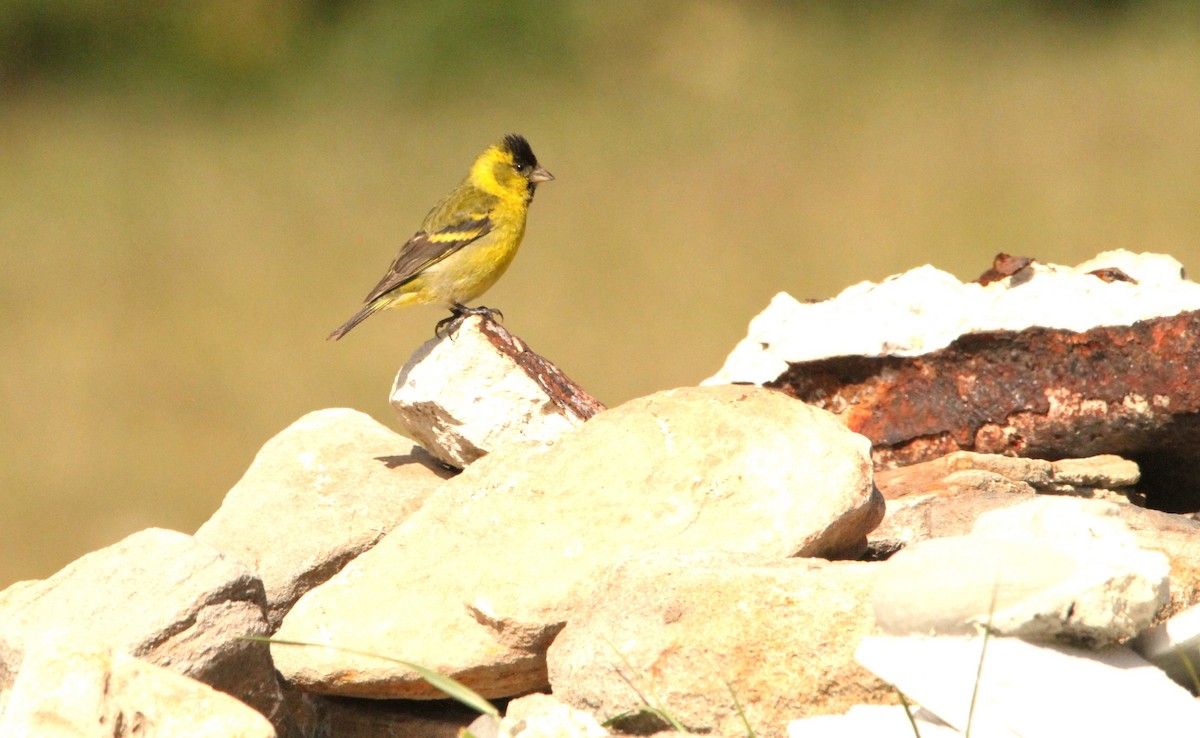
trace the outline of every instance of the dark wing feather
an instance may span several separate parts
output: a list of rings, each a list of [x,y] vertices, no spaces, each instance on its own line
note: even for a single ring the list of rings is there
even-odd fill
[[[368,303],[410,281],[429,267],[461,249],[489,232],[492,228],[492,220],[485,214],[457,220],[452,224],[432,233],[423,230],[416,233],[402,248],[384,277],[363,301]]]

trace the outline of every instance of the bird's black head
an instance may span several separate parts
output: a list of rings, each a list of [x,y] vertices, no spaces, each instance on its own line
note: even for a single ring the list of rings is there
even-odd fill
[[[522,135],[511,134],[504,137],[504,147],[512,154],[514,164],[519,171],[526,172],[534,170],[537,166],[537,160],[528,142]]]

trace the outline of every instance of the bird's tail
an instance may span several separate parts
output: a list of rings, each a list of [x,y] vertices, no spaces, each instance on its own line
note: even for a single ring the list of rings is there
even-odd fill
[[[342,325],[329,334],[326,340],[338,340],[357,325],[370,316],[385,306],[377,302],[372,302],[367,304]]]

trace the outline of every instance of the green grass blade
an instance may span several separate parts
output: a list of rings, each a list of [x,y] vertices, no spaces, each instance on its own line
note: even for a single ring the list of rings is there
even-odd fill
[[[731,685],[728,681],[723,678],[721,679],[728,691],[738,714],[742,722],[745,727],[748,738],[757,738],[756,732],[753,729],[736,694]]]
[[[1177,652],[1192,682],[1196,694],[1200,695],[1200,677],[1191,659],[1187,654],[1185,649],[1179,648]]]
[[[893,686],[893,688],[898,696],[903,707],[908,720],[916,738],[921,738],[919,730],[912,712],[911,706],[903,692]]]
[[[994,584],[989,607],[988,618],[984,631],[980,657],[974,682],[972,692],[964,734],[964,738],[970,738],[971,731],[986,654],[987,647],[992,633],[992,628],[1000,581],[998,576]]]
[[[484,714],[499,718],[500,714],[496,707],[469,687],[448,676],[414,663],[367,651],[333,645],[259,637],[247,637],[243,639],[276,645],[332,649],[343,653],[379,659],[400,665],[413,671],[430,685],[462,704]]]
[[[674,730],[681,733],[689,732],[677,719],[666,710],[658,699],[651,700],[638,687],[631,678],[618,669],[617,674],[635,693],[651,713],[656,715],[663,720]],[[634,674],[636,670],[621,651],[605,636],[604,641],[608,646],[620,659],[630,674]]]

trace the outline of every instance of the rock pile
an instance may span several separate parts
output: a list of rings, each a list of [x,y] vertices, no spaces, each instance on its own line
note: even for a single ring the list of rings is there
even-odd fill
[[[1186,479],[1200,404],[1192,403],[1200,292],[1167,257],[1119,253],[1071,269],[1006,258],[982,284],[963,285],[929,267],[810,306],[778,297],[709,386],[667,390],[607,410],[502,327],[478,317],[420,349],[398,375],[391,400],[411,441],[353,410],[311,412],[267,443],[219,509],[194,535],[150,529],[82,558],[45,581],[17,583],[0,595],[0,736],[281,736],[286,738],[444,736],[583,736],[684,731],[723,736],[914,735],[897,690],[909,697],[921,735],[1163,734],[1200,719],[1181,651],[1200,664],[1200,521],[1200,477],[1172,495],[1146,470],[1175,466],[1172,479]],[[422,677],[424,668],[451,677],[504,708],[478,717]],[[1067,296],[1062,310],[1047,305],[1052,294]]]

